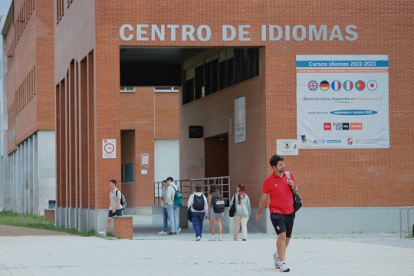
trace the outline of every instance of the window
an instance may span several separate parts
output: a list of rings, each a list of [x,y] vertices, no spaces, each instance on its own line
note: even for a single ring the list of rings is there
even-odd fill
[[[154,92],[179,92],[179,88],[177,87],[155,87],[154,90]]]
[[[183,104],[185,104],[209,95],[213,93],[249,79],[259,75],[259,48],[228,48],[206,59],[194,67],[189,68],[185,72],[186,77],[183,94]]]
[[[132,93],[135,92],[135,87],[129,86],[121,86],[120,88],[120,92]]]

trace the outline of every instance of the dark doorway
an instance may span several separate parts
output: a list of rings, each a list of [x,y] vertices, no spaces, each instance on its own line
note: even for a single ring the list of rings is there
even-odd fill
[[[229,176],[229,160],[228,137],[228,133],[220,135],[203,139],[205,140],[205,177],[212,177]]]

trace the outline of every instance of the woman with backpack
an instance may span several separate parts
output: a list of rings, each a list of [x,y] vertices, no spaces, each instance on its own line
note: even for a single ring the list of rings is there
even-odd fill
[[[215,231],[214,222],[216,219],[217,223],[218,232],[219,234],[218,241],[222,240],[221,234],[222,236],[222,218],[224,217],[224,213],[223,215],[225,205],[220,193],[216,185],[211,183],[208,198],[208,205],[210,224],[210,228],[212,236],[213,237],[209,240],[212,241],[217,241],[217,237],[215,235]]]
[[[188,200],[188,208],[190,209],[191,213],[191,221],[193,225],[194,231],[195,231],[196,241],[200,240],[202,236],[203,226],[204,217],[207,218],[207,212],[208,208],[207,199],[202,192],[202,188],[200,184],[196,184],[196,192],[190,195],[189,199]]]
[[[237,241],[240,228],[241,227],[242,238],[243,242],[247,240],[247,224],[249,217],[251,213],[251,207],[249,198],[245,191],[245,186],[240,183],[237,187],[237,192],[231,199],[230,205],[231,207],[235,199],[235,203],[236,211],[234,217],[234,240]]]

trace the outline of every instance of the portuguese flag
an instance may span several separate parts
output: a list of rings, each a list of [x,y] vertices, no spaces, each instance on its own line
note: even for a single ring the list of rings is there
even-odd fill
[[[356,82],[355,86],[358,91],[361,91],[365,89],[365,85],[366,86],[364,81],[360,80]]]

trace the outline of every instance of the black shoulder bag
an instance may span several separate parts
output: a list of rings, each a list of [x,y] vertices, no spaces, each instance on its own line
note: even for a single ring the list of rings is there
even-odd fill
[[[234,204],[236,204],[235,200],[236,202],[235,194],[233,197],[233,203],[229,210],[229,217],[234,217],[236,210],[236,205]]]
[[[303,204],[301,197],[300,198],[299,194],[293,192],[293,190],[292,189],[293,199],[293,205],[295,214],[302,206]],[[290,180],[290,172],[288,171],[286,172],[285,172],[287,176],[288,180]]]

